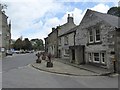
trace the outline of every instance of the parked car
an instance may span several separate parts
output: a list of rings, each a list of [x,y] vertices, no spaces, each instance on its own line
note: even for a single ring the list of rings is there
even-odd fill
[[[12,57],[13,53],[11,50],[7,50],[6,52],[6,56],[11,55]]]
[[[16,50],[14,52],[15,54],[19,54],[21,52]]]

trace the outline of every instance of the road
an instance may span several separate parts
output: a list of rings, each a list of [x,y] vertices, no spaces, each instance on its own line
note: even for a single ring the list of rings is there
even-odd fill
[[[98,76],[73,76],[67,75],[55,74],[42,71],[37,70],[30,66],[29,64],[34,62],[34,61],[36,58],[34,54],[26,54],[24,55],[15,55],[11,57],[11,56],[5,58],[2,62],[2,70],[3,68],[2,77],[2,87],[5,88],[117,88],[118,86],[118,78],[116,77]]]

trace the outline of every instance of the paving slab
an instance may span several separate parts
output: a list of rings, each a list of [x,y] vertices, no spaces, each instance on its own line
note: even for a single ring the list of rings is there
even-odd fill
[[[53,67],[50,68],[46,67],[46,63],[48,63],[46,61],[42,61],[42,63],[38,64],[40,63],[34,63],[30,65],[35,68],[40,70],[49,72],[53,73],[62,74],[70,75],[79,76],[99,76],[99,74],[97,73],[82,69],[69,65],[63,63],[56,60],[54,60],[53,63]]]

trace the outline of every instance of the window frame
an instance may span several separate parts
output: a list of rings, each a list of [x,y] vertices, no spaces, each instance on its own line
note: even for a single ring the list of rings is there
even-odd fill
[[[98,63],[100,63],[100,54],[99,52],[95,52],[95,53],[93,53],[93,62]],[[94,54],[97,53],[99,55],[98,58],[99,56],[99,61],[95,61],[95,55]]]
[[[90,63],[91,62],[93,61],[93,53],[89,52],[91,53],[88,53],[88,57]],[[91,56],[90,57],[90,55],[91,55]],[[91,59],[90,60],[90,58],[91,58]]]
[[[103,64],[105,64],[106,54],[105,52],[101,52],[101,62]],[[104,55],[104,57],[102,55],[103,53]],[[103,62],[103,57],[104,59],[104,60]]]
[[[70,54],[70,50],[69,49],[65,49],[64,51],[64,55],[69,55]],[[68,53],[65,52],[68,50]]]
[[[89,31],[88,29],[89,39],[89,43],[93,43],[94,41],[94,37],[93,30],[91,28]],[[90,32],[91,30],[92,34],[90,36]],[[92,41],[90,40],[91,38],[91,36],[93,40]]]
[[[101,36],[100,31],[101,30],[97,29],[95,31],[95,42],[100,42],[101,40]],[[97,30],[99,30],[99,34],[100,40],[96,40],[97,38]]]

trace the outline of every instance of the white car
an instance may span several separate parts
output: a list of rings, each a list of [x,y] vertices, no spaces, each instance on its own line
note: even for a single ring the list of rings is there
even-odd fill
[[[12,57],[13,53],[11,50],[7,50],[6,52],[6,56],[11,55]]]

